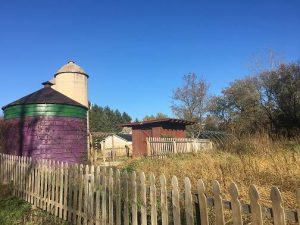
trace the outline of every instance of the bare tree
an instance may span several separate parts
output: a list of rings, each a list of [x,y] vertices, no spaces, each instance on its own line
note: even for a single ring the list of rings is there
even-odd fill
[[[207,108],[208,102],[208,91],[209,87],[208,83],[204,80],[197,77],[196,73],[190,73],[183,76],[183,86],[175,89],[173,92],[171,108],[173,112],[177,117],[182,118],[196,122],[196,124],[190,127],[188,131],[192,137],[198,137],[203,126],[204,117],[207,112],[208,106]]]

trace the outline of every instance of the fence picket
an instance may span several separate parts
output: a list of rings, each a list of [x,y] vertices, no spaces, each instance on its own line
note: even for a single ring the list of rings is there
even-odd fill
[[[239,198],[238,200],[239,194],[238,189],[235,183],[232,183],[229,188],[229,192],[231,197],[232,213],[232,215],[233,225],[241,225],[244,223],[242,222],[241,205]]]
[[[168,225],[168,201],[167,196],[168,196],[166,184],[166,179],[165,175],[161,175],[160,179],[161,189],[161,211],[162,221],[162,225]]]
[[[100,225],[101,221],[100,220],[100,207],[101,209],[100,200],[100,192],[101,194],[100,189],[101,182],[100,178],[101,180],[100,173],[100,166],[97,166],[96,171],[95,179],[96,195],[96,200],[95,211],[96,215],[95,222],[96,225]]]
[[[114,198],[114,194],[113,177],[113,170],[114,169],[110,168],[109,173],[109,178],[108,180],[109,184],[108,191],[109,189],[109,194],[108,198],[109,202],[109,225],[114,225],[114,210],[113,206]]]
[[[283,202],[282,199],[279,189],[276,187],[272,187],[271,190],[271,196],[270,196],[272,201],[273,217],[274,215],[273,222],[274,220],[274,225],[285,225],[285,215],[284,208],[282,205]]]
[[[200,219],[200,224],[203,225],[209,225],[208,218],[207,199],[205,193],[205,186],[203,180],[199,179],[197,183],[198,199],[199,203]]]
[[[102,180],[102,225],[106,225],[107,223],[107,216],[106,209],[107,211],[106,204],[107,197],[106,191],[106,187],[107,183],[106,178],[106,168],[103,169]]]
[[[146,189],[146,185],[145,183],[146,179],[145,174],[146,173],[142,172],[140,174],[140,178],[141,194],[141,225],[147,225],[147,204]]]
[[[180,210],[179,192],[178,187],[178,180],[176,176],[173,176],[172,179],[172,201],[173,215],[174,225],[181,225]]]
[[[220,185],[218,181],[213,181],[213,190],[212,188],[213,193],[214,203],[214,207],[216,218],[216,225],[224,225],[225,223],[223,210],[223,206],[221,194],[220,189]]]
[[[115,182],[116,198],[116,225],[121,225],[121,190],[120,177],[120,173],[119,169],[117,169],[115,175]]]
[[[189,178],[185,177],[184,181],[185,191],[185,206],[186,224],[189,225],[194,225],[194,221],[193,206],[193,201],[191,191],[191,183]]]
[[[197,181],[197,192],[199,208],[195,210],[190,179],[187,176],[184,180],[184,195],[180,194],[179,184],[176,176],[172,176],[172,185],[171,202],[172,218],[169,218],[168,195],[166,179],[164,175],[160,175],[160,199],[157,199],[157,188],[154,174],[150,174],[150,186],[143,172],[139,173],[139,181],[136,180],[136,173],[132,172],[129,179],[127,172],[121,174],[119,170],[114,171],[110,167],[108,175],[105,169],[90,167],[76,164],[70,166],[66,163],[60,163],[50,160],[33,160],[29,157],[23,157],[0,154],[0,182],[4,184],[11,183],[14,194],[30,203],[74,224],[105,225],[130,225],[145,225],[149,224],[154,225],[160,224],[165,225],[171,223],[175,225],[192,225],[197,224],[208,225],[208,202],[214,206],[215,225],[225,225],[223,207],[232,209],[232,220],[228,220],[234,225],[243,225],[242,207],[245,213],[251,214],[250,220],[253,225],[263,225],[263,216],[271,216],[275,225],[285,225],[289,221],[300,224],[300,189],[297,190],[296,199],[297,209],[292,211],[284,209],[281,195],[277,187],[272,187],[270,195],[272,202],[272,208],[261,207],[258,190],[252,184],[249,189],[250,205],[241,205],[238,188],[234,182],[229,186],[230,202],[222,200],[220,186],[217,181],[213,181],[213,198],[208,198],[205,193],[205,187],[202,180]],[[152,149],[155,154],[165,155],[174,150],[174,139],[167,138],[168,143],[156,142],[151,145],[161,147]],[[159,141],[161,138],[153,138],[149,141]],[[151,209],[147,215],[147,203]],[[147,199],[147,188],[151,190]],[[139,205],[140,213],[138,219],[138,209]],[[196,217],[200,211],[200,219]],[[149,220],[148,215],[151,217],[151,223]],[[197,143],[192,146],[193,150]],[[158,219],[158,214],[162,216]]]
[[[123,207],[124,215],[124,225],[129,225],[129,201],[128,190],[129,192],[128,187],[128,174],[126,170],[123,174],[124,189],[123,192],[125,196],[124,203],[124,209]]]
[[[157,201],[156,192],[155,177],[153,173],[151,173],[150,178],[150,197],[151,213],[151,225],[157,225]]]
[[[137,220],[137,192],[136,177],[136,173],[133,171],[131,174],[131,205],[132,223],[132,225],[137,225],[138,221]]]
[[[297,191],[296,195],[297,209],[297,217],[299,225],[300,225],[300,188],[298,188]]]
[[[263,225],[262,212],[261,206],[259,202],[260,197],[256,187],[253,185],[251,185],[249,189],[250,202],[251,210],[252,221],[253,225]]]

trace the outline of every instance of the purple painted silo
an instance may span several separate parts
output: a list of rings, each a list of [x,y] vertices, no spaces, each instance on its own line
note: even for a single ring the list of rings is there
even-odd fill
[[[5,120],[7,124],[6,141],[6,153],[21,156],[30,156],[36,159],[48,159],[73,163],[81,163],[87,161],[87,108],[83,105],[79,103],[51,88],[51,82],[45,82],[43,88],[33,93],[3,107]]]

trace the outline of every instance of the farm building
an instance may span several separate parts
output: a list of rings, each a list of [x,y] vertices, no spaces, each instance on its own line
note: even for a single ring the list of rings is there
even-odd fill
[[[132,147],[132,136],[131,134],[121,133],[113,134],[115,133],[94,132],[92,134],[96,151],[100,151],[104,154],[104,151],[108,158],[114,152],[116,157],[117,156],[129,156],[131,155]]]
[[[10,154],[22,156],[31,156],[35,159],[47,159],[70,162],[83,162],[87,159],[88,135],[87,110],[88,112],[87,87],[87,83],[88,75],[77,65],[73,62],[70,62],[56,72],[53,82],[43,82],[44,87],[37,91],[7,105],[2,108],[4,112],[4,118],[8,126],[6,134],[6,151]]]
[[[132,127],[132,141],[133,153],[132,153],[134,157],[145,156],[147,155],[147,148],[146,137],[165,137],[182,138],[186,138],[186,126],[194,124],[194,122],[180,119],[165,118],[163,119],[159,119],[140,122],[136,122],[122,125],[125,127]]]

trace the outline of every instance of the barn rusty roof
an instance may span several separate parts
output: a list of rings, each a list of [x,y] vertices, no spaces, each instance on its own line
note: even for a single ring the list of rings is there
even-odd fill
[[[3,109],[3,110],[9,107],[17,105],[34,104],[61,104],[77,106],[82,107],[87,109],[87,107],[70,98],[55,90],[50,87],[51,82],[44,82],[45,87],[39,90],[19,99],[1,108]]]
[[[126,127],[134,127],[146,125],[153,125],[165,123],[179,124],[184,125],[191,125],[195,123],[195,122],[182,119],[168,118],[164,118],[160,119],[156,119],[139,122],[136,122],[124,124],[121,126]]]

